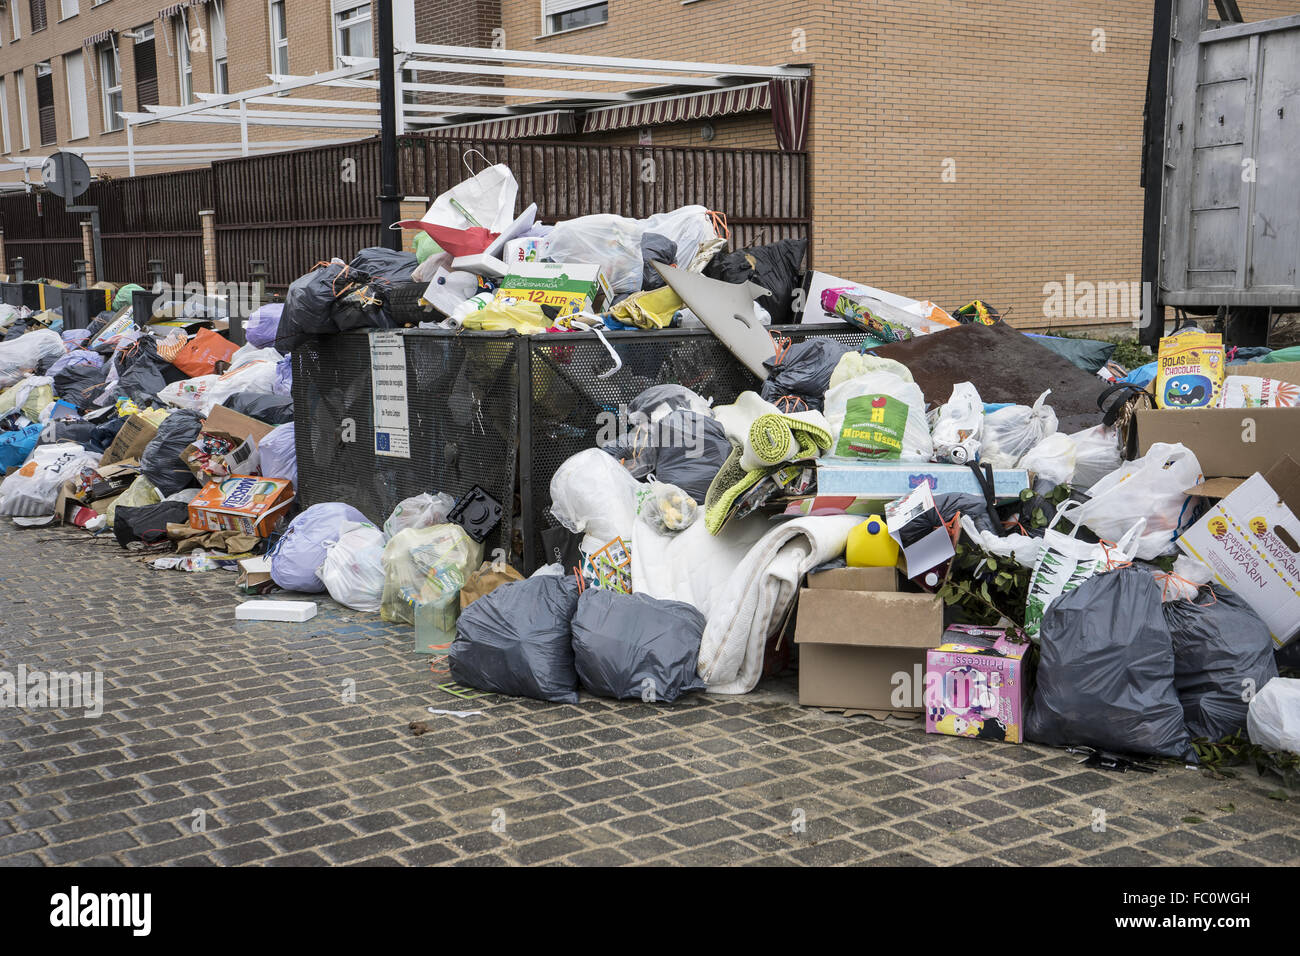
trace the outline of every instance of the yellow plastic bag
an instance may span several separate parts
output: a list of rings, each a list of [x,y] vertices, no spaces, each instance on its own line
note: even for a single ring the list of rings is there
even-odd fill
[[[144,476],[140,474],[124,492],[109,505],[105,514],[109,528],[113,526],[115,510],[118,506],[127,507],[139,507],[156,503],[162,501],[162,495]]]
[[[516,301],[508,303],[495,299],[485,308],[472,313],[464,318],[463,326],[466,330],[489,331],[514,331],[524,334],[532,334],[546,331],[554,323],[543,314],[540,304]]]
[[[610,311],[614,318],[621,322],[645,329],[668,327],[675,312],[683,308],[684,303],[673,289],[666,285],[658,289],[634,293],[614,306]]]

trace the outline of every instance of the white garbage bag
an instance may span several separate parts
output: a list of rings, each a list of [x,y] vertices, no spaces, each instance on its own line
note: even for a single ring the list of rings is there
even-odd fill
[[[1071,437],[1059,432],[1054,432],[1037,443],[1020,461],[1018,466],[1055,485],[1073,484],[1077,462],[1077,447]]]
[[[326,557],[316,573],[334,601],[355,610],[376,613],[380,610],[385,581],[383,554],[386,541],[384,533],[372,525],[352,523],[350,529],[346,531],[332,544],[327,544]]]
[[[1080,490],[1088,490],[1103,478],[1120,467],[1122,463],[1117,431],[1113,426],[1100,425],[1069,435],[1074,440],[1076,455],[1074,478],[1071,484]]]
[[[1022,457],[1044,438],[1057,431],[1058,421],[1054,410],[1044,403],[1051,392],[1047,389],[1032,406],[1013,405],[985,415],[983,432],[982,461],[997,469],[1015,468]]]
[[[613,457],[600,449],[587,449],[567,459],[553,475],[550,486],[552,515],[565,527],[575,533],[584,533],[599,548],[618,536],[631,543],[636,514],[638,491],[643,490],[643,483],[639,482]]]
[[[1195,453],[1182,444],[1155,443],[1143,458],[1125,464],[1092,487],[1089,500],[1070,516],[1071,520],[1084,525],[1100,538],[1115,542],[1139,519],[1146,519],[1145,531],[1139,540],[1135,557],[1148,560],[1174,552],[1176,539],[1193,521],[1195,500],[1183,493],[1204,480]]]
[[[937,460],[959,464],[976,461],[980,449],[984,415],[983,404],[976,388],[971,382],[955,383],[948,402],[939,410],[932,436]]]
[[[1247,715],[1247,731],[1251,743],[1270,751],[1285,752],[1300,754],[1300,680],[1277,677],[1271,680],[1251,699]]]
[[[19,517],[41,517],[53,514],[56,501],[63,482],[78,475],[83,468],[96,467],[102,454],[88,451],[79,444],[65,443],[38,445],[23,466],[0,482],[0,515]]]
[[[38,371],[41,365],[48,365],[65,354],[64,344],[60,333],[46,329],[38,329],[24,334],[12,340],[0,342],[0,389],[8,388],[30,373]]]
[[[425,493],[405,499],[396,506],[384,524],[383,531],[385,540],[389,540],[398,533],[409,528],[419,528],[446,523],[448,515],[455,506],[457,500],[444,492],[435,494]]]

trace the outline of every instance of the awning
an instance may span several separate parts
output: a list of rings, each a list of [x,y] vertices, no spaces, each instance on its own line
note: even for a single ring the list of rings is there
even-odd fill
[[[495,139],[527,138],[556,135],[572,135],[575,131],[574,113],[570,110],[558,110],[523,115],[496,120],[476,122],[438,127],[428,130],[430,137],[463,138],[467,136]]]
[[[118,31],[109,29],[88,37],[83,40],[83,47],[91,47],[110,40]]]
[[[586,112],[582,132],[587,133],[689,121],[770,109],[771,97],[768,84],[764,82],[729,89],[682,95],[595,109]]]
[[[178,15],[191,4],[186,0],[186,2],[176,3],[160,10],[157,15],[156,19],[164,21],[170,18]]]

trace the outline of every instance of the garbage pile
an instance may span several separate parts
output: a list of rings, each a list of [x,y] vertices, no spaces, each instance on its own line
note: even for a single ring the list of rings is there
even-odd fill
[[[1267,750],[1300,752],[1300,681],[1284,678],[1300,625],[1300,353],[1224,348],[1220,338],[1192,327],[1166,337],[1150,364],[1130,370],[1113,361],[1114,344],[1017,333],[982,299],[953,309],[803,268],[806,243],[791,239],[731,251],[724,216],[694,205],[638,220],[603,214],[543,225],[533,204],[517,215],[518,188],[507,166],[493,164],[438,197],[423,218],[400,224],[417,234],[411,251],[372,249],[322,262],[247,320],[243,347],[228,339],[221,310],[186,302],[137,321],[128,303],[98,316],[87,330],[61,330],[57,314],[0,306],[0,513],[20,524],[61,523],[107,534],[158,569],[235,571],[243,594],[328,594],[336,603],[411,628],[414,653],[431,656],[433,672],[474,690],[570,703],[587,694],[668,703],[688,693],[746,694],[797,659],[801,705],[923,720],[933,734],[1069,746],[1115,762],[1136,755],[1196,763],[1207,742],[1246,738]],[[626,401],[623,430],[565,460],[550,480],[549,564],[525,574],[486,544],[503,511],[480,487],[457,498],[436,487],[400,502],[380,527],[347,500],[299,507],[291,354],[313,336],[414,326],[541,335],[704,326],[753,375],[755,387],[723,402],[672,381],[650,386]],[[239,619],[307,621],[317,604],[296,599],[241,602]],[[797,324],[854,335],[785,335],[779,327]]]

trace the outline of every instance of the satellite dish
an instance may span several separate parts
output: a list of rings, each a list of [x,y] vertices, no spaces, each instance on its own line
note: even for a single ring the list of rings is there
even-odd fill
[[[58,151],[47,158],[42,166],[41,173],[43,183],[51,192],[69,202],[84,194],[92,181],[88,165],[79,155],[65,151]]]

